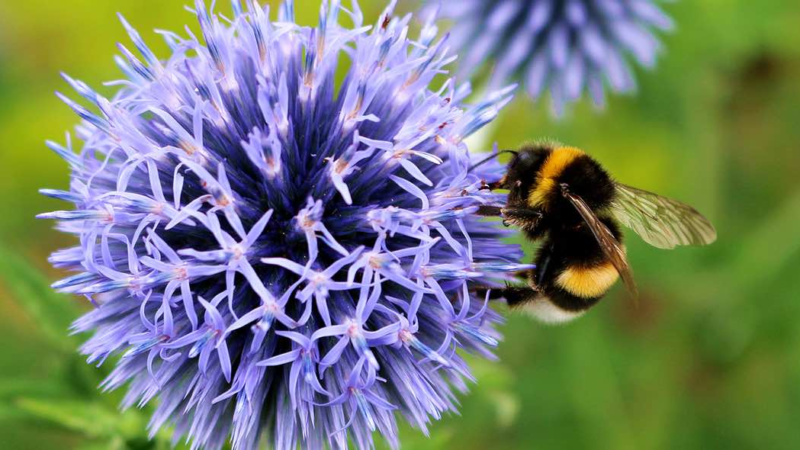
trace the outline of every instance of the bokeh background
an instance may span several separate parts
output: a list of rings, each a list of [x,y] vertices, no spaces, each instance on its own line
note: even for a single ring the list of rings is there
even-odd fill
[[[533,449],[800,448],[800,110],[800,3],[792,0],[689,0],[665,5],[679,27],[663,39],[666,49],[655,72],[638,71],[639,93],[631,97],[612,97],[605,112],[597,115],[587,103],[581,103],[563,121],[552,120],[546,102],[532,102],[522,94],[481,138],[485,150],[495,140],[505,149],[539,137],[551,137],[590,150],[622,181],[687,201],[708,214],[719,229],[719,241],[711,248],[659,251],[631,236],[628,251],[643,296],[636,308],[619,288],[582,320],[565,327],[546,327],[511,314],[497,362],[473,361],[479,382],[463,400],[461,416],[447,417],[433,428],[431,439],[404,428],[402,442],[407,449]],[[114,13],[122,11],[161,55],[166,52],[152,28],[180,30],[194,19],[179,0],[0,0],[0,447],[7,449],[142,449],[171,447],[165,433],[149,443],[145,434],[148,411],[118,412],[119,393],[101,394],[95,388],[108,369],[88,367],[75,350],[83,337],[67,336],[67,324],[89,306],[85,300],[51,293],[47,285],[61,275],[49,268],[45,258],[52,250],[73,244],[70,238],[51,229],[52,223],[34,220],[34,214],[63,207],[37,194],[40,187],[66,188],[67,166],[44,146],[44,139],[61,140],[77,119],[52,93],[69,89],[57,74],[62,70],[95,86],[119,76],[111,58],[117,42],[128,40]],[[297,0],[300,23],[315,24],[319,0]],[[366,16],[375,21],[384,0],[361,0]],[[410,11],[416,4],[406,0],[400,7]]]

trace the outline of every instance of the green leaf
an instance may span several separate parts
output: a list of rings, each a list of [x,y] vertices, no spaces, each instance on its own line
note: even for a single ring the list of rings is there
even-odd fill
[[[70,400],[43,400],[27,398],[17,399],[15,404],[18,408],[33,417],[50,422],[61,427],[80,433],[90,438],[112,438],[116,433],[117,423],[120,413],[109,409],[103,405]]]
[[[25,412],[14,406],[10,404],[0,401],[0,423],[8,423],[17,420],[27,418],[28,416]]]
[[[76,433],[85,439],[81,449],[118,449],[122,450],[167,449],[189,448],[182,445],[174,446],[171,442],[172,433],[168,427],[161,429],[152,440],[148,437],[147,424],[152,411],[150,408],[129,410],[122,412],[98,400],[85,401],[80,399],[50,399],[26,397],[7,402],[0,401],[0,420],[38,420]]]
[[[57,381],[32,378],[0,378],[0,400],[25,396],[35,396],[48,397],[57,396],[65,394],[68,389],[63,383]]]
[[[37,322],[37,327],[48,340],[54,348],[68,352],[73,352],[75,340],[69,337],[69,325],[79,314],[78,308],[64,295],[58,294],[51,289],[47,278],[29,264],[24,258],[0,245],[0,280],[8,289],[21,307]]]
[[[93,441],[89,441],[82,444],[79,448],[81,450],[125,450],[128,448],[125,444],[123,440],[119,438],[113,438],[108,440]]]

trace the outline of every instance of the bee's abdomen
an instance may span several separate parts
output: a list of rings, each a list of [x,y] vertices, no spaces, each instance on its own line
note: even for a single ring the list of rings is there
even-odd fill
[[[573,267],[562,270],[550,272],[546,278],[540,281],[535,295],[514,295],[518,292],[507,292],[507,296],[510,306],[519,308],[535,318],[545,323],[556,324],[565,323],[575,319],[599,302],[619,276],[614,268],[601,265],[593,268],[583,268]]]
[[[568,267],[560,271],[550,273],[552,278],[542,280],[543,292],[547,300],[560,309],[566,312],[577,313],[589,309],[602,299],[619,277],[617,271],[610,265],[603,264],[595,267]]]
[[[534,282],[554,305],[566,311],[579,312],[591,308],[612,288],[619,278],[619,273],[606,257],[593,234],[585,226],[577,229],[565,230],[555,230],[551,233],[547,242],[541,249],[537,256],[537,269]],[[617,239],[621,240],[622,236],[616,223],[611,218],[600,218]]]
[[[583,299],[592,299],[602,297],[615,283],[619,278],[619,274],[612,264],[607,262],[598,265],[586,267],[587,266],[568,266],[555,277],[553,286],[573,296]]]
[[[596,241],[585,241],[580,237],[585,237],[583,232],[572,232],[565,235],[551,235],[544,243],[540,249],[535,260],[537,268],[528,272],[530,287],[508,287],[502,291],[510,307],[520,309],[543,322],[554,324],[568,322],[580,316],[600,301],[619,278],[619,274],[604,256]]]

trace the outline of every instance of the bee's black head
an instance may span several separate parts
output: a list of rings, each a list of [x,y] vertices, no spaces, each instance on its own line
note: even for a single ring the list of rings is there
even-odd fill
[[[527,146],[520,149],[514,157],[510,161],[508,165],[508,172],[515,171],[522,173],[536,173],[552,150],[552,147],[540,146]]]
[[[533,146],[525,146],[521,148],[508,164],[507,173],[503,180],[502,187],[509,190],[509,204],[519,201],[524,202],[530,189],[532,188],[536,181],[537,174],[552,150],[552,146],[542,145],[537,145]]]

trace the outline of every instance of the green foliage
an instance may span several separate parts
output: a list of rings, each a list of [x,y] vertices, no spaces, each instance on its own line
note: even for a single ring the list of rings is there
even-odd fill
[[[153,442],[148,438],[146,428],[150,413],[149,408],[121,413],[118,407],[119,395],[102,394],[96,387],[108,371],[88,366],[76,351],[81,340],[67,335],[70,323],[80,312],[67,296],[56,294],[50,289],[44,276],[30,266],[23,258],[0,247],[0,287],[8,290],[35,325],[31,328],[29,337],[42,341],[34,348],[28,349],[40,357],[48,359],[48,363],[40,370],[0,376],[0,431],[8,431],[21,424],[25,427],[65,430],[74,435],[76,448],[86,449],[97,448],[127,450],[166,449],[171,447],[168,432],[160,433]],[[27,447],[22,442],[38,442],[41,437],[35,435],[20,442],[21,448]]]
[[[626,301],[621,289],[578,322],[565,327],[546,327],[510,313],[498,362],[472,361],[479,382],[462,399],[461,413],[432,425],[430,439],[406,426],[401,436],[405,448],[520,449],[800,448],[795,418],[800,416],[800,282],[796,274],[800,261],[800,183],[799,127],[800,107],[800,3],[787,0],[712,0],[669,3],[666,7],[679,27],[664,39],[665,52],[654,71],[638,73],[639,93],[631,97],[612,97],[605,112],[597,115],[588,104],[581,104],[562,122],[551,119],[546,102],[534,103],[521,94],[482,141],[506,148],[546,136],[585,148],[600,159],[620,181],[688,201],[710,216],[719,229],[719,242],[710,248],[659,251],[630,236],[628,243],[630,258],[643,295],[637,307]],[[89,302],[52,292],[48,285],[63,274],[39,272],[49,251],[75,243],[48,228],[52,224],[32,219],[36,213],[64,206],[35,194],[38,187],[65,188],[67,181],[66,165],[43,147],[44,139],[59,139],[76,119],[51,93],[67,89],[57,74],[62,69],[94,86],[118,76],[111,60],[115,42],[127,40],[113,13],[119,9],[153,43],[161,42],[151,28],[179,29],[193,18],[176,3],[153,0],[95,1],[0,1],[0,188],[3,193],[0,247],[0,430],[3,448],[118,449],[169,449],[169,433],[160,433],[152,444],[147,438],[148,409],[119,413],[120,393],[102,394],[96,389],[108,369],[91,367],[76,353],[82,337],[68,337],[68,325]],[[302,24],[315,21],[317,0],[296,3]],[[384,1],[361,0],[367,17],[376,17]],[[153,45],[163,55],[164,45]]]
[[[61,351],[68,352],[74,351],[75,340],[65,337],[72,319],[77,316],[78,310],[67,297],[56,293],[51,289],[45,276],[30,266],[18,255],[0,246],[0,278],[6,282],[6,287],[14,298],[27,300],[19,303],[34,322],[35,321],[39,330],[48,340],[51,345]]]

